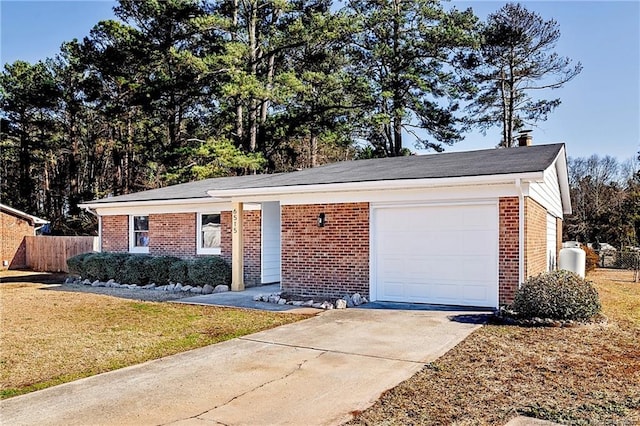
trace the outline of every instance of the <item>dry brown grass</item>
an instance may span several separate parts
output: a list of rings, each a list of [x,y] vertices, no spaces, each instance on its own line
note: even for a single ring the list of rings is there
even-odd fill
[[[588,276],[598,287],[608,324],[582,326],[571,328],[529,328],[499,325],[486,325],[445,355],[402,384],[386,392],[374,406],[357,416],[351,424],[375,425],[484,424],[504,425],[509,419],[519,414],[569,424],[640,424],[640,284],[632,283],[632,274],[628,271],[598,270]]]
[[[84,377],[203,346],[303,319],[306,316],[248,310],[125,300],[109,296],[86,293],[75,293],[47,290],[49,285],[17,282],[0,284],[0,395],[5,398]],[[2,272],[0,279],[13,273]]]

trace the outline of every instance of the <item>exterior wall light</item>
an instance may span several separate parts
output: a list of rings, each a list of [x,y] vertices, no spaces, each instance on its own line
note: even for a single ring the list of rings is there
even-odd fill
[[[320,213],[317,219],[318,226],[320,227],[324,227],[326,223],[326,218],[325,213]]]

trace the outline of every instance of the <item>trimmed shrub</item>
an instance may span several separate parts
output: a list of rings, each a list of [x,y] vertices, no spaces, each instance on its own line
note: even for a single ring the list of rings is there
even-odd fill
[[[583,321],[591,318],[600,312],[601,305],[597,291],[591,282],[584,280],[574,273],[564,270],[560,270],[541,274],[536,277],[532,277],[516,292],[512,308],[521,318],[546,318],[558,320],[570,320]]]
[[[84,263],[85,259],[95,254],[94,252],[87,252],[71,257],[66,260],[67,265],[69,274],[77,275],[85,278],[86,274]]]
[[[228,263],[220,257],[216,256],[204,257],[194,259],[189,266],[188,272],[189,276],[193,283],[201,286],[207,284],[214,286],[223,284],[228,286],[231,282],[231,269]]]
[[[130,255],[123,265],[123,268],[121,280],[123,283],[141,285],[146,285],[149,281],[149,270],[148,263],[151,257],[147,255]]]
[[[103,258],[104,263],[104,267],[107,279],[113,279],[118,282],[122,282],[124,277],[123,274],[125,264],[131,255],[127,253],[104,253],[108,255]]]
[[[193,284],[189,276],[189,267],[192,261],[182,259],[172,264],[169,268],[169,281],[174,283],[189,284]]]
[[[106,281],[112,277],[108,276],[106,268],[106,259],[111,255],[108,253],[94,253],[91,255],[86,257],[83,263],[85,271],[85,278],[92,280]]]
[[[177,262],[182,261],[179,258],[171,256],[158,256],[150,259],[147,263],[149,277],[149,281],[155,283],[159,285],[164,285],[168,283],[170,279],[170,270],[171,266]]]

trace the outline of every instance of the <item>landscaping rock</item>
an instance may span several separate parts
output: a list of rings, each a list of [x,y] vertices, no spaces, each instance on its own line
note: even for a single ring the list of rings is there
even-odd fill
[[[280,305],[285,305],[287,302],[287,300],[282,298],[280,298],[277,303]]]
[[[104,287],[104,285],[101,285],[100,281],[97,280],[92,283],[91,284],[92,287]]]
[[[71,277],[67,277],[64,282],[64,284],[71,284],[75,282],[75,279]]]
[[[174,285],[173,283],[168,285],[165,288],[165,290],[170,292],[174,291],[175,287],[175,283]]]
[[[203,289],[201,288],[203,287],[192,287],[190,290],[191,293],[198,294],[202,294]]]
[[[354,305],[351,296],[350,296],[346,294],[341,298],[346,301],[346,304],[347,308],[351,308],[355,306]]]
[[[182,287],[183,287],[181,283],[176,283],[172,291],[177,292],[181,291]]]
[[[128,288],[131,290],[137,290],[139,287],[135,284],[131,284],[127,285],[127,289]]]
[[[303,302],[301,306],[306,307],[313,307],[314,303],[314,301],[313,300],[309,300],[305,302]]]
[[[335,305],[336,309],[346,309],[347,307],[347,301],[343,299],[339,299],[337,300]]]
[[[363,296],[362,299],[362,304],[364,304],[368,303],[368,299],[367,298]]]
[[[90,285],[92,284],[90,280],[86,279],[83,282],[82,280],[82,284],[85,285]]]
[[[213,294],[227,292],[229,291],[229,286],[225,285],[217,285],[213,290]]]
[[[294,306],[303,306],[304,302],[300,301],[291,301],[291,304]]]
[[[352,295],[352,301],[354,305],[354,306],[358,306],[362,304],[363,303],[362,296],[358,293],[356,293]]]
[[[334,309],[334,305],[331,303],[327,301],[324,301],[320,306],[321,309],[328,310]]]
[[[181,288],[182,293],[183,292],[189,292],[193,287],[194,286],[186,285]]]
[[[115,280],[113,279],[111,279],[107,281],[106,284],[107,286],[111,286],[114,282],[115,284]]]
[[[212,294],[214,289],[212,285],[207,284],[203,286],[202,290],[202,294]]]
[[[254,300],[252,301],[262,301],[263,295],[259,294],[258,295],[254,295],[252,299]]]
[[[155,290],[166,291],[166,290],[168,286],[166,285],[162,286],[160,286],[155,288]]]
[[[271,294],[270,296],[269,294],[268,301],[270,303],[274,303],[274,304],[279,302],[280,298],[281,297],[277,294]]]
[[[268,303],[269,301],[269,295],[262,295],[261,300],[261,301],[266,302]]]

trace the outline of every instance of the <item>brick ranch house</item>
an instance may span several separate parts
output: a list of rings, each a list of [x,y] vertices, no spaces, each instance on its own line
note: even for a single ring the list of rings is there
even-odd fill
[[[50,222],[49,221],[33,216],[21,211],[10,207],[4,204],[0,204],[0,258],[1,262],[0,266],[0,270],[25,268],[27,265],[25,236],[33,236],[40,227]]]
[[[284,291],[306,296],[340,296],[357,292],[373,300],[491,307],[510,302],[518,285],[530,276],[552,269],[561,244],[563,214],[571,214],[565,145],[555,144],[343,162],[289,173],[216,178],[88,202],[82,206],[98,214],[101,249],[108,252],[126,252],[187,257],[219,255],[231,262],[233,274],[232,290],[243,290],[245,286],[279,282]]]

